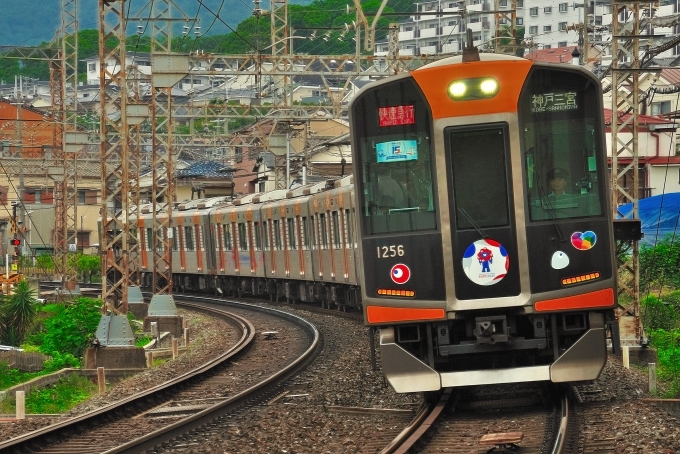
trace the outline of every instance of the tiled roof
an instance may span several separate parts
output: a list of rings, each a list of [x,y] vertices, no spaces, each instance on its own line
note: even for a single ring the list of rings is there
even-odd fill
[[[212,161],[198,161],[189,165],[183,169],[177,170],[177,178],[220,178],[231,177],[231,173],[233,169],[220,163]]]
[[[670,69],[662,69],[661,73],[661,77],[665,80],[670,84],[675,85],[680,85],[680,68],[674,68]]]
[[[572,63],[572,53],[576,46],[569,46],[565,47],[547,49],[537,50],[529,52],[525,57],[527,59],[539,62],[556,63]]]
[[[674,121],[669,120],[661,117],[644,115],[638,115],[639,124],[644,126],[649,125],[674,125]],[[610,126],[612,118],[612,109],[604,109],[605,125]],[[625,114],[619,117],[626,120],[631,114]]]

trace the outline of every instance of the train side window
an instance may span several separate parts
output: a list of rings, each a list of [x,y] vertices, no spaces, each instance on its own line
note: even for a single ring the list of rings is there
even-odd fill
[[[307,218],[305,217],[301,217],[301,224],[302,234],[303,248],[305,249],[309,249],[309,235],[307,222]]]
[[[231,226],[228,224],[224,224],[222,225],[223,231],[224,250],[231,250],[232,248],[231,230]]]
[[[282,248],[281,230],[280,226],[280,222],[279,220],[275,220],[273,221],[274,225],[274,233],[275,247],[277,250],[281,250]]]
[[[177,228],[173,227],[170,227],[168,232],[171,236],[172,240],[172,250],[174,251],[178,251],[178,243],[177,232]]]
[[[194,250],[193,231],[193,226],[185,226],[184,229],[185,249],[188,251],[192,251]]]
[[[287,231],[289,246],[290,249],[296,249],[296,238],[295,219],[293,218],[288,218],[287,221]]]
[[[196,230],[196,241],[197,249],[195,250],[204,250],[204,236],[203,231],[201,226],[195,226]]]
[[[186,250],[186,238],[184,230],[180,227],[178,227],[178,232],[180,236],[179,239],[179,244],[180,250]]]
[[[336,249],[338,249],[341,247],[341,243],[339,223],[339,215],[338,211],[332,211],[331,214],[332,221],[333,237],[334,244]]]
[[[146,250],[148,251],[152,251],[153,249],[153,241],[152,230],[151,228],[147,228],[145,232],[144,231],[146,238]]]
[[[310,226],[310,238],[311,246],[312,248],[316,248],[316,244],[317,230],[316,220],[315,216],[311,216],[310,221],[311,225]]]
[[[320,237],[320,247],[328,249],[328,242],[327,225],[326,214],[322,212],[319,216],[320,230],[321,228]]]
[[[267,221],[262,221],[263,230],[262,234],[264,250],[268,250],[269,248],[269,225]]]
[[[245,223],[238,223],[238,232],[239,248],[244,251],[249,249],[248,248],[247,233]]]
[[[261,234],[260,229],[260,223],[255,221],[254,226],[255,247],[256,250],[262,250]]]
[[[346,234],[346,242],[349,248],[353,241],[352,240],[352,220],[351,213],[349,209],[346,209],[345,212]]]

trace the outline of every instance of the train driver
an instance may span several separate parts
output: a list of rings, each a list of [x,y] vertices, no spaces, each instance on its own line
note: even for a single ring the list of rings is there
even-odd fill
[[[397,209],[405,207],[406,197],[403,185],[393,178],[390,173],[389,169],[385,168],[381,168],[378,173],[378,191],[380,195],[378,199],[378,205],[381,210]]]
[[[558,198],[569,194],[566,190],[567,184],[567,180],[569,176],[568,171],[563,168],[559,167],[555,167],[548,172],[548,178],[549,184],[551,191],[548,195],[549,198]]]

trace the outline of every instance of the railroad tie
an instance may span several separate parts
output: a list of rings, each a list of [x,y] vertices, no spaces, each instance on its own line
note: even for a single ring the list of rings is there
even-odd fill
[[[522,440],[524,436],[522,432],[507,432],[501,433],[486,434],[480,439],[479,444],[483,446],[492,446],[491,449],[487,450],[487,454],[494,452],[497,453],[516,451],[519,447],[518,445]]]

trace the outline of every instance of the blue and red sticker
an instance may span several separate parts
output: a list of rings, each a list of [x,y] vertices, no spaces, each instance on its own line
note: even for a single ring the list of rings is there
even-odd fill
[[[509,269],[510,261],[507,251],[499,242],[491,239],[482,239],[471,244],[464,252],[462,263],[464,272],[471,281],[479,285],[493,285],[499,282],[506,276]]]
[[[393,266],[391,270],[391,277],[393,281],[397,284],[404,284],[410,279],[411,275],[410,269],[407,265],[399,263]]]

